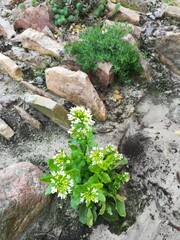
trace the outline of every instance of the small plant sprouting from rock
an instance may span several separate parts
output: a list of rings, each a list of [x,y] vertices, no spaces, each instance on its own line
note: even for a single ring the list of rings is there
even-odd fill
[[[69,131],[70,136],[69,145],[71,152],[68,154],[62,150],[53,158],[48,160],[48,165],[50,170],[50,174],[45,174],[41,180],[49,184],[45,194],[52,194],[57,193],[59,198],[64,199],[70,196],[71,202],[71,207],[79,211],[79,218],[82,223],[92,227],[98,215],[102,215],[105,219],[112,220],[117,220],[119,216],[124,217],[126,216],[125,207],[125,197],[118,194],[118,192],[121,186],[129,180],[129,173],[123,171],[121,167],[121,171],[116,167],[126,165],[127,161],[122,154],[119,154],[116,147],[112,145],[109,145],[104,148],[99,148],[94,140],[93,127],[94,122],[92,119],[90,110],[87,110],[83,107],[76,107],[72,108],[68,117],[71,122],[71,127]]]
[[[133,82],[134,76],[142,72],[142,67],[140,63],[140,57],[136,46],[129,44],[122,38],[129,33],[131,29],[126,26],[122,26],[117,23],[111,26],[106,25],[102,29],[97,25],[93,27],[88,28],[85,32],[80,34],[80,41],[75,41],[77,42],[67,44],[65,48],[66,52],[71,56],[75,57],[77,62],[83,71],[88,72],[97,70],[97,62],[110,62],[113,64],[113,68],[114,72],[121,82],[128,84]]]
[[[91,0],[87,1],[83,0],[79,1],[75,0],[61,0],[63,1],[57,0],[49,0],[49,2],[53,11],[55,15],[55,24],[58,25],[65,25],[69,23],[77,22],[81,19],[88,17],[92,12],[92,16],[97,17],[98,17],[105,13],[107,0]]]

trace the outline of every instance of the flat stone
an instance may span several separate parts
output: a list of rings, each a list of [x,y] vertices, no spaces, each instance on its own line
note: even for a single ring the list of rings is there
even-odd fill
[[[54,122],[66,130],[69,129],[70,125],[70,123],[67,117],[68,112],[67,111],[65,108],[56,102],[50,99],[38,95],[34,95],[26,94],[25,97],[25,101],[32,106],[41,112],[48,117]]]
[[[8,140],[9,140],[14,136],[15,132],[9,127],[5,121],[0,118],[0,135],[2,135],[4,137]]]
[[[107,117],[107,112],[105,107],[103,103],[98,94],[91,83],[87,74],[81,71],[77,71],[77,72],[69,70],[63,67],[55,67],[47,69],[46,68],[45,74],[46,76],[46,80],[47,88],[51,91],[60,96],[73,102],[78,105],[83,105],[86,107],[90,108],[92,112],[96,117],[97,119],[101,121],[105,121]]]
[[[117,20],[123,22],[127,21],[127,22],[135,25],[139,25],[140,19],[140,13],[137,11],[132,10],[128,8],[126,8],[122,6],[121,5],[116,14],[116,19],[119,19]],[[109,2],[107,3],[107,7],[110,11],[114,12],[113,11],[115,8],[116,4],[111,3],[113,2]]]
[[[22,81],[23,79],[23,73],[17,64],[12,60],[8,57],[4,55],[1,52],[0,55],[0,69],[4,71],[13,79],[17,81]]]
[[[14,28],[7,20],[3,19],[0,15],[0,36],[3,36],[8,38],[9,39],[16,35],[16,31],[15,33]]]
[[[155,45],[156,49],[158,52],[159,53],[161,62],[166,65],[169,69],[175,73],[175,74],[180,75],[180,33],[167,32],[165,36],[160,37],[156,38],[156,42]]]
[[[24,232],[25,230],[50,202],[50,197],[46,197],[44,193],[47,185],[39,180],[43,173],[39,168],[28,162],[21,162],[13,164],[6,168],[0,171],[0,220],[0,224],[1,240],[16,240],[20,234]]]
[[[17,42],[21,42],[23,47],[28,49],[37,51],[42,54],[46,54],[54,57],[58,59],[62,58],[61,57],[62,51],[63,53],[64,47],[63,48],[62,44],[58,43],[54,40],[44,34],[44,33],[36,31],[36,30],[29,28],[22,33],[16,36],[13,40],[13,41]]]
[[[180,19],[180,7],[174,6],[168,6],[165,10],[165,12],[168,16],[178,19]]]

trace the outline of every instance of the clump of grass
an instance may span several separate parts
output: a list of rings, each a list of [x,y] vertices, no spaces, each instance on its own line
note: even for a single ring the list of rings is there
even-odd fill
[[[79,64],[82,70],[86,72],[96,71],[98,62],[111,62],[113,65],[113,70],[116,75],[123,83],[128,84],[133,82],[133,77],[141,72],[142,70],[139,53],[136,46],[131,45],[123,40],[124,36],[132,30],[126,26],[122,26],[117,23],[111,26],[106,26],[102,29],[97,25],[93,27],[87,29],[84,33],[80,34],[80,40],[72,44],[70,43],[66,45],[65,50],[71,56],[75,56],[77,64]]]

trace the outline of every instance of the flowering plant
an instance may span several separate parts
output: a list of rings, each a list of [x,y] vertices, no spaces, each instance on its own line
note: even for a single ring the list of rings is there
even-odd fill
[[[119,187],[129,180],[129,173],[122,171],[121,172],[117,170],[117,166],[121,165],[125,165],[127,161],[122,154],[119,154],[116,147],[112,145],[109,145],[104,148],[99,148],[94,140],[93,129],[94,122],[92,119],[91,112],[83,107],[76,107],[72,108],[68,117],[71,122],[71,127],[69,131],[70,136],[69,145],[71,151],[69,155],[62,150],[53,158],[48,160],[48,166],[50,170],[50,174],[45,174],[41,180],[50,183],[45,194],[50,194],[57,193],[59,198],[64,199],[69,195],[71,199],[71,208],[79,210],[80,221],[84,224],[87,224],[90,228],[96,220],[98,214],[109,220],[114,220],[118,219],[118,216],[124,217],[126,216],[124,200],[125,202],[125,197],[118,194]]]

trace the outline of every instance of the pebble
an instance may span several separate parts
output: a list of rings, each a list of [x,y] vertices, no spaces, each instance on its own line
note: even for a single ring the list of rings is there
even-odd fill
[[[34,83],[36,83],[38,85],[43,85],[44,83],[44,79],[41,77],[37,77],[34,79]]]

